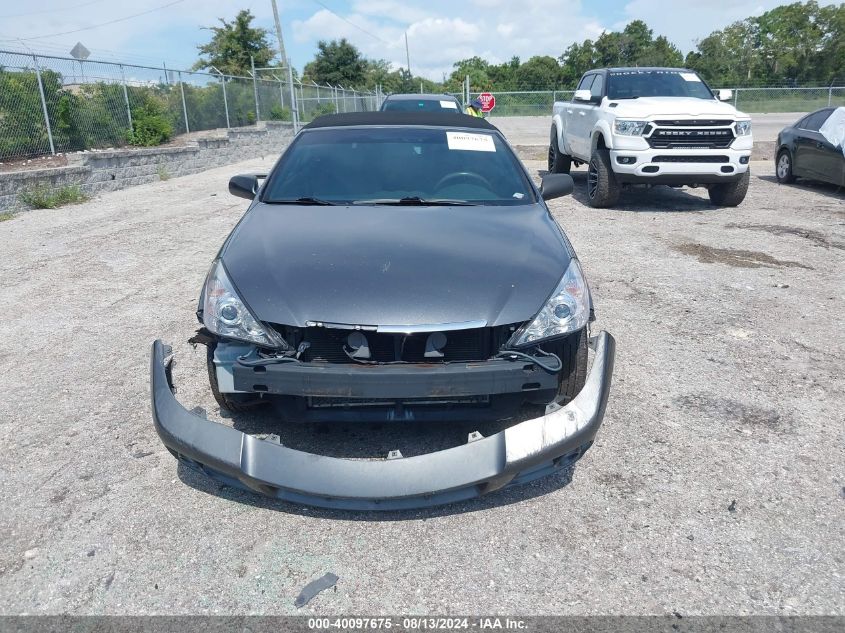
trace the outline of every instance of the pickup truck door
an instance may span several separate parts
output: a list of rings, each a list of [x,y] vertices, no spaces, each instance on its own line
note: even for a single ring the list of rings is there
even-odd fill
[[[573,99],[566,107],[566,144],[573,155],[582,159],[589,157],[590,151],[590,143],[589,139],[592,126],[590,112],[595,106],[583,101],[577,101]],[[597,79],[598,75],[594,74],[589,74],[583,77],[576,90],[591,90],[591,87]]]

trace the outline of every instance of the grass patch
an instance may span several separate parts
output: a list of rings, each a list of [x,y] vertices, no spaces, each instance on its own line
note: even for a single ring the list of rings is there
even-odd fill
[[[0,213],[0,222],[3,222],[9,220],[13,218],[15,214],[11,213]]]
[[[171,176],[168,170],[163,166],[158,166],[157,171],[158,176],[161,181],[165,181],[170,180]]]
[[[56,189],[52,189],[44,183],[28,190],[23,191],[19,196],[21,201],[34,208],[41,209],[53,209],[68,204],[76,204],[87,201],[90,198],[82,192],[81,188],[77,185],[64,186]]]

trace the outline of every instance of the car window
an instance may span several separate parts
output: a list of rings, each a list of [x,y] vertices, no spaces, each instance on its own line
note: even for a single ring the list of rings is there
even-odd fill
[[[589,74],[583,77],[578,86],[576,90],[588,90],[590,89],[594,79],[597,76],[594,74]]]
[[[398,200],[402,198],[447,199],[481,204],[514,205],[533,203],[536,199],[533,188],[514,154],[499,135],[485,130],[451,130],[433,127],[355,127],[306,130],[298,136],[269,177],[261,201],[270,202],[310,197],[337,203],[347,203],[371,200]]]
[[[694,72],[670,69],[649,70],[633,69],[627,69],[609,73],[608,78],[607,96],[611,99],[630,99],[644,97],[688,97],[704,99],[714,99],[714,95],[700,77]]]
[[[594,98],[598,98],[602,96],[604,80],[603,76],[601,74],[597,74],[591,87],[591,96]]]
[[[805,130],[818,132],[821,127],[828,118],[832,112],[832,110],[823,110],[809,115],[799,123],[798,127]]]
[[[386,100],[382,107],[382,111],[396,111],[441,112],[450,112],[454,113],[460,111],[457,102],[451,98],[444,97],[443,99],[402,99]]]

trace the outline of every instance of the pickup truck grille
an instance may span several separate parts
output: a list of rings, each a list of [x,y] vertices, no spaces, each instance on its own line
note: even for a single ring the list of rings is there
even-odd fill
[[[666,155],[652,157],[652,163],[729,163],[729,157],[722,155],[684,155],[680,156]]]
[[[656,125],[662,127],[708,127],[729,126],[733,124],[733,120],[658,120],[653,122]]]
[[[729,148],[735,138],[732,126],[733,121],[727,120],[662,120],[653,122],[646,131],[651,133],[645,138],[650,147],[658,149],[680,149],[684,148],[717,149]]]

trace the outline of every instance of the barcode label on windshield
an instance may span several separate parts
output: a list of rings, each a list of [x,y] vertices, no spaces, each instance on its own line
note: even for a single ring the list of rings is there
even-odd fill
[[[450,150],[458,150],[488,152],[495,152],[496,150],[492,135],[482,134],[476,134],[460,132],[446,131],[448,146]]]

